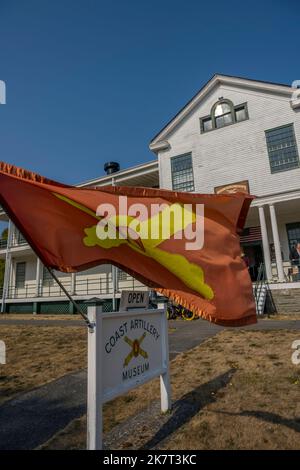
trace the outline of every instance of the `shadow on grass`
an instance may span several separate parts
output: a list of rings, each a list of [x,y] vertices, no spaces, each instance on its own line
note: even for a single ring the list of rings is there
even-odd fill
[[[265,411],[255,410],[245,410],[241,412],[237,413],[222,411],[219,410],[214,412],[230,416],[239,416],[254,417],[261,420],[269,423],[282,425],[291,429],[297,432],[300,432],[300,417],[296,417],[293,419],[283,417],[275,413]]]
[[[28,450],[33,449],[42,444],[59,431],[67,426],[72,420],[81,416],[86,412],[86,379],[85,372],[77,372],[69,374],[29,392],[19,394],[10,400],[3,403],[0,407],[0,450]]]
[[[225,387],[231,380],[236,369],[231,369],[223,374],[218,376],[212,380],[200,386],[183,396],[173,404],[170,418],[151,439],[144,444],[143,445],[142,449],[150,449],[154,447],[192,419],[199,411],[207,405],[216,401],[215,395],[219,390]]]

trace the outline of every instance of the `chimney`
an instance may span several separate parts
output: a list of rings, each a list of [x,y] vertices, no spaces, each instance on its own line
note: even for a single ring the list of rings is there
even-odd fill
[[[106,175],[111,175],[111,174],[119,171],[120,170],[120,166],[119,163],[115,162],[106,162],[104,165],[104,171],[108,174]]]

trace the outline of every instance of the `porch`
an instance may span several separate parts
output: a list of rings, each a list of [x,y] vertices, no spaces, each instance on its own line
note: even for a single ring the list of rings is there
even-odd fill
[[[246,258],[252,280],[256,281],[259,265],[263,262],[265,269],[265,278],[269,283],[271,287],[280,284],[282,288],[300,288],[300,257],[296,258],[293,254],[295,248],[300,241],[300,191],[275,196],[255,199],[252,203],[246,223],[246,227],[241,237],[241,245]]]

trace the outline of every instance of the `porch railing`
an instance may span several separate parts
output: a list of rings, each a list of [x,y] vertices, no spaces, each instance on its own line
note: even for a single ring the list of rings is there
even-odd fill
[[[113,285],[111,275],[104,277],[100,277],[97,279],[92,279],[88,278],[84,279],[76,279],[74,292],[73,290],[74,286],[72,286],[71,280],[60,278],[64,286],[71,295],[78,296],[89,296],[106,295],[113,296]],[[48,280],[45,282],[40,282],[38,289],[35,283],[26,283],[22,286],[10,285],[7,291],[7,299],[25,299],[39,297],[64,297],[65,295],[61,288],[54,282]],[[142,284],[129,275],[126,279],[120,280],[117,293],[123,290],[134,290],[142,288]]]
[[[12,237],[11,244],[11,246],[18,246],[25,245],[27,244],[27,240],[20,234],[17,235]]]
[[[296,260],[294,261],[285,261],[283,262],[284,274],[284,282],[290,283],[293,282],[300,282],[300,261]],[[278,280],[278,273],[277,266],[275,262],[272,262],[272,276],[274,281]]]
[[[300,257],[299,260],[294,260],[291,262],[291,266],[288,269],[286,276],[288,282],[296,282],[300,281]]]
[[[10,246],[13,247],[21,246],[26,245],[28,244],[26,240],[22,235],[16,237],[14,236],[11,241]],[[6,239],[0,239],[0,250],[2,249],[6,249],[8,245],[8,240]]]

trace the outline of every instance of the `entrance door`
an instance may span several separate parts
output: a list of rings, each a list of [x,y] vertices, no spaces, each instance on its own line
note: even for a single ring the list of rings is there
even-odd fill
[[[264,262],[263,256],[263,252],[261,242],[255,242],[247,244],[242,244],[242,249],[245,254],[246,255],[249,267],[249,273],[252,281],[254,282],[257,280],[258,272],[258,271],[260,264]]]
[[[261,230],[260,226],[255,226],[251,227],[248,227],[244,229],[240,239],[242,250],[245,253],[249,267],[249,271],[252,281],[256,281],[260,264],[264,262],[262,246],[262,241]]]
[[[300,243],[300,222],[296,223],[292,223],[286,224],[290,251],[294,245],[295,246],[298,243]]]

